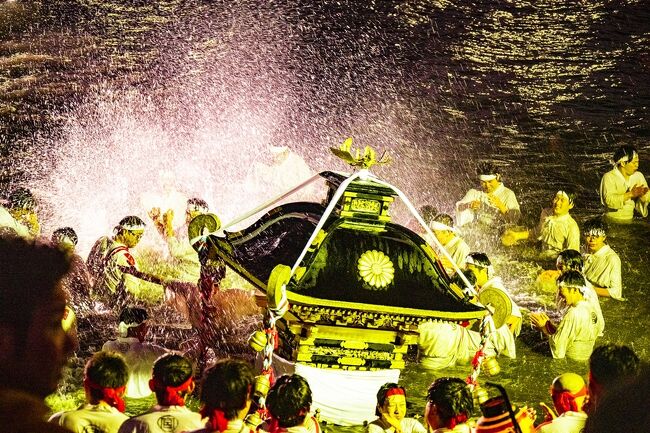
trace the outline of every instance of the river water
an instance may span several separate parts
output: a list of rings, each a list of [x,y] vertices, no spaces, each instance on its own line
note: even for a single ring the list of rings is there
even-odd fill
[[[497,1],[493,0],[333,1],[148,1],[53,0],[46,2],[0,1],[0,109],[1,183],[3,190],[20,183],[28,184],[42,197],[45,234],[62,225],[72,225],[79,233],[82,252],[126,213],[140,213],[160,197],[201,195],[227,220],[316,171],[345,168],[326,151],[352,135],[356,144],[389,151],[394,162],[374,172],[403,189],[416,205],[432,204],[447,212],[474,182],[474,167],[479,160],[495,161],[502,168],[505,182],[519,197],[525,221],[530,225],[558,189],[578,191],[579,197],[573,213],[579,223],[602,212],[597,195],[600,176],[609,169],[610,154],[620,144],[635,144],[641,151],[640,171],[649,173],[650,101],[650,7],[646,1]],[[623,260],[624,302],[602,301],[607,326],[602,340],[629,344],[647,360],[650,338],[645,329],[650,306],[647,250],[650,234],[647,220],[612,228],[608,240]],[[554,376],[567,370],[586,374],[586,365],[547,359],[525,344],[519,344],[517,360],[501,360],[502,373],[495,380],[505,385],[516,403],[548,400],[547,388]],[[523,306],[534,309],[553,304],[550,295],[535,293],[532,283],[540,266],[520,259],[515,253],[496,252],[498,270]],[[438,375],[468,375],[466,366],[433,374],[412,364],[402,373],[415,413],[423,411],[425,387]],[[288,146],[297,161],[286,169],[272,170],[270,146]]]

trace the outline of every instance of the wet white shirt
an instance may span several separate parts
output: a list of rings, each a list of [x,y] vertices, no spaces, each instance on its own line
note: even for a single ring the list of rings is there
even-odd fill
[[[566,411],[551,421],[539,425],[535,431],[537,433],[579,433],[583,432],[587,419],[587,414],[583,412]]]
[[[585,277],[593,286],[607,288],[612,298],[622,300],[622,288],[621,261],[617,253],[613,251],[609,245],[606,244],[594,253],[585,255],[584,272]]]
[[[437,370],[453,366],[457,364],[468,364],[473,358],[480,345],[481,339],[480,333],[470,330],[455,323],[432,321],[428,321],[420,324],[418,328],[419,334],[418,345],[421,365],[425,368]],[[496,356],[500,354],[512,358],[516,357],[515,338],[506,325],[503,325],[489,336],[485,351],[486,357]]]
[[[647,186],[647,182],[642,172],[636,171],[627,180],[616,166],[614,168],[605,174],[601,180],[600,193],[601,203],[607,208],[606,215],[607,217],[618,220],[629,220],[633,219],[635,210],[644,217],[648,215],[648,202],[650,202],[650,192],[636,200],[631,199],[625,200],[623,195],[636,185]]]
[[[592,353],[595,342],[600,330],[601,325],[598,321],[597,314],[592,304],[585,300],[580,300],[576,306],[570,307],[560,323],[555,333],[548,337],[551,351],[554,358],[562,358],[566,357],[578,361],[584,361],[588,359]]]
[[[474,189],[470,189],[460,201],[456,203],[456,223],[459,227],[472,222],[477,221],[490,226],[503,220],[504,216],[490,201],[487,193],[481,190]],[[503,202],[511,215],[512,223],[519,219],[520,209],[519,204],[513,191],[501,184],[490,194]],[[460,210],[461,205],[467,204],[478,200],[481,204],[477,212],[469,208]]]
[[[542,243],[542,250],[544,255],[550,258],[555,258],[562,251],[567,249],[580,250],[580,231],[578,225],[569,213],[559,216],[554,215],[552,209],[544,209],[541,214],[538,229],[537,227],[538,238]]]
[[[244,424],[243,420],[231,420],[228,421],[226,430],[218,433],[252,433],[250,428]],[[206,425],[205,427],[198,429],[189,431],[186,433],[211,433],[214,431]]]
[[[165,406],[155,405],[143,414],[131,418],[123,423],[119,430],[119,433],[177,433],[200,428],[204,426],[200,414],[192,411],[184,406]]]
[[[115,408],[104,402],[101,402],[95,405],[86,404],[75,410],[54,414],[49,421],[64,427],[76,433],[98,432],[107,433],[117,433],[122,423],[128,419],[128,417]]]
[[[152,394],[149,384],[152,374],[153,365],[156,359],[167,352],[166,348],[147,342],[140,342],[137,338],[129,337],[120,337],[118,339],[106,342],[102,347],[102,351],[107,351],[116,352],[124,356],[129,372],[129,378],[127,383],[125,395],[131,398],[139,398],[146,397]]]

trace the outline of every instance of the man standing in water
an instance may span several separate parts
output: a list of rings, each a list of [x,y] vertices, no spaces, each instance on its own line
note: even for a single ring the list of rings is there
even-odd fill
[[[55,391],[61,375],[61,370],[74,347],[74,342],[70,334],[66,333],[62,326],[65,308],[65,295],[59,283],[69,270],[69,262],[64,253],[53,247],[30,243],[18,238],[0,238],[0,348],[0,424],[5,432],[57,432],[68,431],[61,427],[47,424],[44,418],[49,410],[42,401],[46,396]]]
[[[504,246],[513,246],[517,241],[529,239],[532,237],[540,241],[541,245],[540,258],[544,260],[549,259],[556,259],[558,254],[562,251],[568,249],[579,250],[580,242],[580,231],[578,225],[569,212],[574,206],[576,194],[571,192],[567,192],[560,190],[555,195],[552,201],[552,207],[547,209],[542,210],[538,226],[533,230],[517,230],[507,229],[501,239]]]
[[[87,260],[88,268],[94,280],[92,291],[93,297],[119,312],[121,308],[136,300],[141,300],[156,304],[164,299],[164,290],[160,278],[139,271],[136,262],[129,249],[135,247],[140,241],[144,233],[145,224],[138,216],[127,216],[121,220],[114,230],[115,235],[111,237],[105,236],[97,240],[92,248]]]
[[[632,221],[635,211],[645,218],[648,214],[648,204],[650,200],[649,189],[644,175],[638,171],[639,157],[636,148],[628,145],[623,145],[614,153],[613,162],[614,168],[605,174],[601,180],[600,191],[601,202],[606,207],[606,217],[616,222]]]
[[[606,237],[606,226],[601,220],[591,220],[585,224],[584,229],[587,251],[584,267],[584,276],[592,285],[598,295],[604,297],[610,297],[619,300],[623,300],[622,293],[621,261],[617,253],[611,249],[611,247],[605,243]]]
[[[470,189],[462,200],[456,203],[456,222],[459,227],[473,222],[477,222],[488,227],[492,227],[516,223],[520,216],[520,207],[514,192],[502,184],[500,172],[492,164],[486,163],[479,166],[477,170],[482,190]]]
[[[552,323],[546,313],[530,313],[531,324],[542,332],[548,339],[553,358],[568,358],[579,361],[586,361],[591,354],[597,337],[602,331],[605,325],[598,320],[598,315],[593,305],[584,298],[585,282],[583,276],[577,271],[571,270],[562,274],[557,281],[560,300],[570,307],[557,327]]]

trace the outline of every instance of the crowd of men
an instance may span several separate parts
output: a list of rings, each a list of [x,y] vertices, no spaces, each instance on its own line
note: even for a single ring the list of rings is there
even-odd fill
[[[0,421],[11,431],[143,432],[148,431],[245,432],[253,428],[268,432],[318,433],[321,427],[311,413],[311,390],[304,378],[296,375],[277,378],[263,402],[269,418],[262,423],[244,420],[261,404],[255,393],[255,378],[252,367],[247,361],[224,359],[205,370],[200,389],[201,412],[196,414],[185,406],[185,398],[195,391],[193,360],[146,342],[148,311],[132,303],[155,305],[181,297],[187,302],[196,301],[190,319],[209,343],[209,330],[204,319],[209,313],[212,296],[225,274],[224,262],[208,253],[199,240],[188,238],[188,224],[199,215],[209,215],[217,226],[218,218],[210,213],[205,200],[188,199],[185,224],[176,230],[173,226],[173,214],[154,209],[149,213],[179,271],[173,279],[141,271],[131,251],[139,243],[147,224],[137,216],[126,216],[114,227],[113,234],[96,240],[86,261],[76,254],[77,235],[70,226],[54,230],[49,243],[38,241],[40,233],[36,200],[28,189],[18,188],[10,194],[6,207],[0,207],[0,262],[1,337]],[[639,359],[628,347],[612,345],[594,347],[605,326],[598,297],[623,299],[619,256],[606,244],[607,228],[601,219],[586,222],[581,230],[586,240],[586,255],[580,253],[580,228],[570,214],[576,195],[560,190],[553,198],[551,208],[542,212],[538,226],[528,229],[516,226],[521,211],[514,192],[503,185],[499,171],[487,164],[478,171],[482,189],[471,189],[457,205],[456,225],[452,216],[430,212],[423,215],[434,237],[423,235],[429,243],[445,249],[439,260],[449,274],[463,277],[458,281],[478,297],[489,290],[501,293],[507,301],[496,315],[502,318],[489,332],[487,343],[483,348],[488,356],[516,356],[515,339],[522,330],[523,313],[494,270],[486,253],[473,252],[460,233],[487,230],[498,233],[504,246],[535,239],[539,241],[541,259],[556,259],[556,269],[544,273],[540,283],[555,285],[558,303],[557,324],[545,312],[529,313],[530,323],[548,339],[551,356],[590,362],[589,381],[569,372],[557,377],[551,386],[554,408],[546,408],[546,423],[534,427],[535,413],[526,407],[514,412],[506,398],[481,401],[475,411],[475,396],[463,379],[440,378],[429,387],[423,425],[417,420],[406,417],[406,390],[398,384],[386,384],[377,395],[377,418],[366,429],[400,433],[432,431],[505,431],[515,423],[527,431],[580,431],[585,426],[597,432],[607,420],[597,416],[591,428],[586,414],[597,414],[608,390],[637,378]],[[41,400],[56,389],[65,360],[75,348],[74,316],[92,308],[96,301],[119,314],[119,338],[109,342],[86,362],[83,384],[87,402],[76,410],[50,415]],[[625,145],[614,154],[614,168],[603,177],[600,195],[610,221],[630,220],[636,211],[645,217],[650,195],[644,176],[638,172],[638,152]],[[457,324],[426,322],[420,326],[420,355],[424,367],[436,369],[470,361],[484,342],[481,333]],[[138,398],[155,393],[157,404],[142,415],[126,417],[124,397]]]

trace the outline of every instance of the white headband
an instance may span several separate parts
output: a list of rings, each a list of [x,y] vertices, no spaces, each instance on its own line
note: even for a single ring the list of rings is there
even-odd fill
[[[574,201],[573,200],[565,191],[560,190],[556,193],[556,197],[558,195],[562,196],[568,200],[572,205]]]
[[[479,175],[479,177],[480,181],[484,181],[487,182],[498,178],[496,174],[486,174],[488,175],[482,174],[484,175]]]
[[[485,266],[485,265],[475,262],[473,257],[471,255],[467,255],[465,261],[466,265],[472,265],[478,268],[485,269],[487,269],[488,273],[488,277],[491,277],[494,273],[494,269],[492,265]]]
[[[429,227],[431,230],[444,231],[449,231],[456,232],[456,229],[440,222],[436,221],[432,221],[429,223]]]
[[[624,155],[616,161],[610,161],[616,166],[630,161],[630,158],[628,158],[628,155]],[[632,160],[637,154],[637,152],[633,152],[632,156]]]
[[[577,286],[572,284],[568,284],[568,283],[563,282],[558,285],[560,287],[570,288],[578,290],[580,293],[584,295],[586,288],[586,286]]]
[[[606,235],[606,233],[604,229],[600,228],[590,228],[590,229],[586,231],[586,235],[596,236],[598,237],[602,236],[605,237]]]

